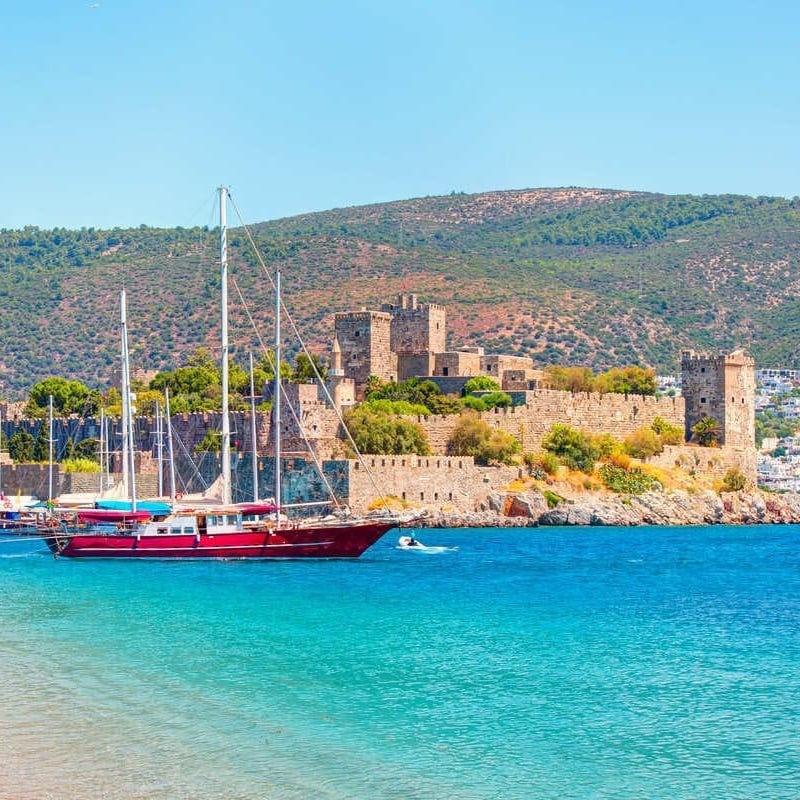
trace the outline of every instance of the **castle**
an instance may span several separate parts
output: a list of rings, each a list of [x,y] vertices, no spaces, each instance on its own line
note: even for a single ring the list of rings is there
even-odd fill
[[[445,393],[459,393],[469,378],[484,375],[494,378],[504,391],[533,389],[541,379],[542,372],[534,369],[531,358],[512,355],[486,355],[481,347],[448,352],[446,345],[446,309],[442,304],[420,303],[417,294],[403,292],[394,304],[383,304],[380,312],[361,308],[361,311],[336,313],[331,359],[331,373],[336,394],[361,400],[368,380],[372,375],[386,381],[401,382],[412,377],[424,377],[433,379]],[[348,381],[352,382],[352,389],[346,390],[341,385]]]
[[[537,404],[537,398],[545,397],[541,371],[534,368],[532,358],[512,355],[486,355],[482,348],[448,351],[446,345],[446,310],[444,306],[419,302],[417,295],[403,293],[394,304],[384,304],[381,310],[336,313],[330,375],[339,406],[346,406],[362,399],[370,375],[386,381],[401,382],[412,377],[423,377],[435,381],[444,393],[459,393],[469,378],[482,375],[494,378],[503,391],[518,395],[518,405]],[[713,417],[719,425],[719,443],[724,446],[744,449],[755,446],[755,361],[739,349],[728,355],[714,356],[687,350],[681,353],[682,395],[663,416],[684,430],[686,442],[692,440],[692,427],[706,417]],[[624,424],[625,412],[614,408],[618,399],[605,395],[592,410],[595,420],[583,419],[583,427],[593,431],[599,422],[602,432],[628,433]],[[628,415],[638,428],[645,424],[638,414],[649,402],[638,396]],[[563,406],[560,411],[569,419],[584,416]],[[555,421],[550,413],[544,412],[548,426]]]
[[[538,453],[543,439],[554,423],[564,423],[588,433],[607,433],[621,439],[649,426],[659,417],[685,432],[686,445],[668,446],[649,462],[664,468],[681,467],[695,474],[720,480],[730,468],[740,469],[754,485],[756,478],[755,423],[755,361],[740,350],[724,356],[682,352],[682,395],[677,397],[564,392],[547,388],[529,357],[485,354],[482,349],[447,350],[445,306],[421,303],[415,294],[402,294],[394,304],[384,304],[379,312],[365,309],[336,314],[329,381],[332,399],[342,409],[362,399],[370,376],[400,382],[415,375],[435,381],[445,393],[459,393],[468,379],[478,375],[492,376],[513,399],[514,406],[485,412],[482,417],[491,425],[517,437],[524,451]],[[453,501],[453,487],[470,484],[476,474],[487,474],[460,459],[446,458],[447,443],[459,417],[451,416],[419,416],[416,421],[424,428],[435,457],[368,457],[380,473],[385,492],[424,503]],[[311,429],[319,457],[335,458],[343,452],[332,410],[317,395],[316,386],[296,386],[293,396],[307,431]],[[693,426],[708,416],[717,421],[719,447],[705,448],[690,444]],[[370,488],[356,462],[350,470],[350,487],[364,481],[360,491],[368,492]],[[288,422],[285,434],[290,440],[300,433]]]
[[[546,388],[530,357],[486,354],[481,349],[447,350],[446,307],[420,302],[415,294],[402,294],[394,304],[384,304],[380,311],[362,310],[336,314],[328,378],[329,395],[340,410],[361,400],[371,375],[400,382],[415,375],[435,381],[445,393],[459,393],[468,379],[478,375],[492,376],[514,399],[512,407],[483,412],[485,422],[518,438],[525,452],[540,452],[542,440],[554,423],[564,423],[588,433],[609,434],[621,439],[651,425],[657,417],[685,431],[686,442],[691,440],[693,425],[709,416],[719,424],[719,447],[668,446],[649,462],[665,468],[679,467],[718,480],[732,467],[739,468],[754,485],[756,481],[755,421],[755,363],[741,350],[722,356],[682,352],[682,396],[674,397],[566,392]],[[459,416],[420,416],[416,420],[424,429],[434,456],[367,456],[366,465],[380,473],[380,492],[431,508],[467,510],[490,488],[505,485],[518,475],[517,467],[482,468],[475,465],[472,458],[447,456],[447,444]],[[306,440],[339,483],[337,491],[354,509],[364,510],[378,493],[374,481],[359,461],[347,460],[338,415],[314,384],[290,384],[285,388],[293,412],[282,416],[282,440],[296,454],[284,460],[284,486],[291,486],[294,500],[312,496],[316,478],[307,477],[302,456],[307,454]],[[267,456],[271,449],[270,414],[257,413],[255,448],[246,412],[237,412],[231,420],[238,448],[235,461],[249,476],[248,457],[254,451]],[[219,413],[173,415],[172,430],[190,453],[208,431],[220,428]],[[72,442],[96,435],[96,421],[75,421],[84,431],[72,431]],[[263,495],[269,492],[271,460],[263,457],[259,463]],[[136,419],[140,442],[153,438],[152,420]]]

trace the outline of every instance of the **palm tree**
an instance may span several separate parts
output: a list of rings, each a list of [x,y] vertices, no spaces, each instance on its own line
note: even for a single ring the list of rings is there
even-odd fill
[[[710,447],[717,446],[722,433],[721,427],[718,421],[712,417],[706,416],[693,426],[691,429],[693,435],[692,437],[696,442],[702,446]]]

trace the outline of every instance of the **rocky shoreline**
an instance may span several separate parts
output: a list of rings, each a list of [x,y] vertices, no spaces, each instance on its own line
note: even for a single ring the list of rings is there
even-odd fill
[[[758,491],[743,491],[718,494],[710,490],[650,492],[639,495],[596,494],[588,493],[563,500],[551,508],[543,493],[533,491],[505,493],[494,492],[473,512],[434,512],[418,522],[419,527],[437,528],[448,527],[512,527],[569,526],[714,525],[789,524],[800,523],[800,493],[775,494]]]

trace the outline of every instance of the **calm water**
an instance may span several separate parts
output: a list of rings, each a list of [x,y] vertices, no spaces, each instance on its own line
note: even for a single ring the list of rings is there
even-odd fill
[[[389,800],[587,798],[742,800],[800,797],[800,537],[797,526],[620,529],[442,530],[420,532],[424,543],[459,548],[434,554],[397,550],[391,533],[357,562],[147,563],[54,560],[34,543],[0,541],[0,797],[18,800],[56,798],[245,800],[267,798]]]

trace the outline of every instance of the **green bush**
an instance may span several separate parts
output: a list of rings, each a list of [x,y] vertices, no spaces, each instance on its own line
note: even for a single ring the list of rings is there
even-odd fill
[[[376,411],[371,401],[355,408],[345,414],[345,422],[358,450],[362,453],[396,455],[408,454],[429,455],[430,449],[425,432],[419,424],[383,411]]]
[[[623,443],[625,452],[632,457],[642,459],[646,459],[663,451],[663,445],[661,437],[651,428],[642,428],[625,438]]]
[[[543,480],[549,475],[554,475],[558,469],[559,463],[558,458],[554,455],[548,452],[535,454],[530,452],[526,452],[523,457],[523,462],[527,468],[530,475],[537,480]]]
[[[501,388],[499,383],[494,379],[488,376],[481,375],[473,377],[467,380],[462,390],[462,396],[466,396],[475,391],[499,391]]]
[[[494,462],[513,463],[515,456],[521,451],[521,445],[515,437],[491,426],[474,413],[467,412],[463,415],[454,428],[448,443],[448,452],[454,455],[473,456],[478,464],[488,464]]]
[[[722,432],[720,424],[712,417],[707,416],[702,419],[691,428],[693,437],[701,446],[712,447],[717,446]]]
[[[662,443],[668,445],[678,445],[683,443],[684,439],[684,432],[682,428],[672,425],[658,415],[653,421],[651,425],[652,430],[661,437]]]
[[[586,434],[562,423],[553,425],[542,441],[543,448],[557,457],[568,467],[585,472],[591,472],[599,455],[599,450],[593,438]]]
[[[564,499],[563,497],[552,491],[546,488],[543,492],[543,496],[549,508],[554,508],[560,504]]]
[[[494,391],[480,396],[487,409],[498,407],[508,407],[512,405],[512,398],[507,393],[500,391]]]
[[[431,412],[427,406],[419,404],[412,403],[406,400],[372,399],[363,404],[373,412],[391,415],[416,416],[429,416]]]
[[[640,469],[634,468],[629,470],[610,464],[603,464],[598,471],[604,485],[613,492],[624,494],[641,494],[647,491],[661,489],[661,484],[656,479],[643,473]]]
[[[746,488],[747,484],[747,478],[741,471],[739,468],[734,467],[729,469],[726,473],[724,477],[721,489],[721,492],[733,492],[740,491]]]
[[[463,398],[463,404],[465,408],[481,413],[487,410],[486,404],[482,398],[474,395],[468,395]]]

